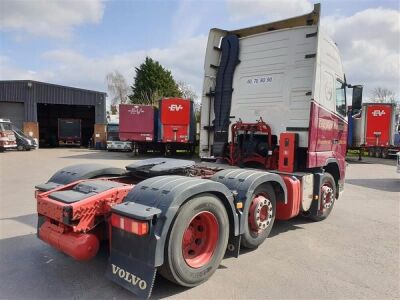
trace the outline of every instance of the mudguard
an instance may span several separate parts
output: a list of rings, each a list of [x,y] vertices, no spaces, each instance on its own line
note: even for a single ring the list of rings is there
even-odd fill
[[[120,176],[126,173],[126,169],[111,167],[106,165],[98,164],[78,164],[63,168],[56,172],[46,183],[40,184],[35,186],[35,188],[41,191],[48,191],[58,187],[78,180],[94,178],[100,176]]]
[[[211,178],[211,180],[221,183],[236,194],[235,199],[236,203],[243,202],[243,210],[251,204],[252,195],[255,189],[260,185],[268,182],[273,184],[275,189],[281,191],[276,196],[277,201],[283,201],[286,205],[287,201],[287,189],[282,177],[277,174],[263,171],[240,169],[227,169],[215,173]],[[243,215],[239,212],[240,235],[244,232],[245,225],[242,219]]]
[[[150,178],[139,183],[127,195],[124,203],[117,205],[112,209],[114,213],[142,220],[150,220],[149,234],[142,236],[134,235],[113,227],[111,233],[111,252],[106,276],[141,297],[150,297],[157,267],[161,266],[164,261],[165,244],[168,237],[169,230],[181,205],[194,196],[203,193],[213,193],[222,200],[227,210],[233,234],[237,237],[239,230],[238,216],[234,204],[234,198],[232,192],[224,185],[214,181],[175,175]],[[136,284],[131,283],[134,275]],[[142,287],[137,283],[143,280]]]

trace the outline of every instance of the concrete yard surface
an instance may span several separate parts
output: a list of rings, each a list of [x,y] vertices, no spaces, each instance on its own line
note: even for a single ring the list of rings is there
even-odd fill
[[[152,298],[193,299],[390,299],[400,298],[400,215],[400,178],[396,171],[394,160],[372,159],[365,158],[361,163],[353,157],[348,165],[344,192],[336,203],[332,213],[326,221],[316,223],[300,217],[287,221],[276,221],[270,237],[255,251],[242,251],[238,259],[232,258],[224,259],[218,270],[206,283],[191,289],[179,287],[157,275]],[[130,153],[112,153],[71,148],[67,149],[43,149],[27,152],[12,151],[0,154],[0,299],[133,299],[134,295],[108,280],[104,276],[107,263],[107,246],[103,249],[96,258],[89,262],[77,262],[47,245],[36,237],[36,205],[34,197],[34,185],[45,182],[58,169],[72,164],[92,162],[104,163],[124,167],[136,158]]]

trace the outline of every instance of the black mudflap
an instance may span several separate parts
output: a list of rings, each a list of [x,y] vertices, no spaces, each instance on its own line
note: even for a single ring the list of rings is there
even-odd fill
[[[111,250],[108,267],[107,265],[106,277],[121,286],[127,289],[139,297],[147,300],[151,295],[152,289],[154,284],[157,268],[148,265],[134,258],[126,256],[115,251]]]
[[[323,173],[315,173],[314,176],[313,200],[309,211],[310,216],[319,217],[323,214],[322,213],[319,208],[321,207],[321,185],[322,181]],[[318,196],[317,198],[314,196]]]
[[[237,236],[231,236],[229,239],[226,252],[225,254],[225,258],[230,257],[238,258],[240,251],[241,234]]]

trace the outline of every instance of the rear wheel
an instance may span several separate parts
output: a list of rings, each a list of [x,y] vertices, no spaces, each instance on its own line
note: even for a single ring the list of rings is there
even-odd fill
[[[252,197],[252,201],[249,206],[245,207],[243,214],[244,218],[245,228],[241,241],[242,246],[252,249],[257,247],[263,243],[270,233],[275,219],[276,209],[276,203],[275,192],[270,184],[261,184],[255,191]]]
[[[225,253],[228,241],[229,233],[229,221],[227,213],[224,206],[218,198],[210,194],[204,194],[194,198],[181,207],[170,232],[165,251],[165,260],[163,266],[159,268],[159,273],[167,279],[177,284],[188,287],[193,287],[207,280],[215,271],[218,267]]]
[[[336,184],[334,179],[332,175],[328,173],[325,173],[322,178],[321,182],[320,195],[320,206],[317,215],[309,215],[310,219],[317,221],[321,221],[327,218],[331,212],[333,208],[336,198]]]

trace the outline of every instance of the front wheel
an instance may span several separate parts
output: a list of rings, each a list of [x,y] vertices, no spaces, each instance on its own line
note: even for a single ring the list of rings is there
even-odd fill
[[[159,268],[159,272],[162,276],[171,281],[182,286],[191,287],[198,285],[209,279],[218,267],[225,253],[227,246],[229,234],[229,221],[227,213],[224,206],[216,196],[209,194],[203,194],[192,199],[181,207],[170,231],[165,251],[165,260],[163,265]]]

